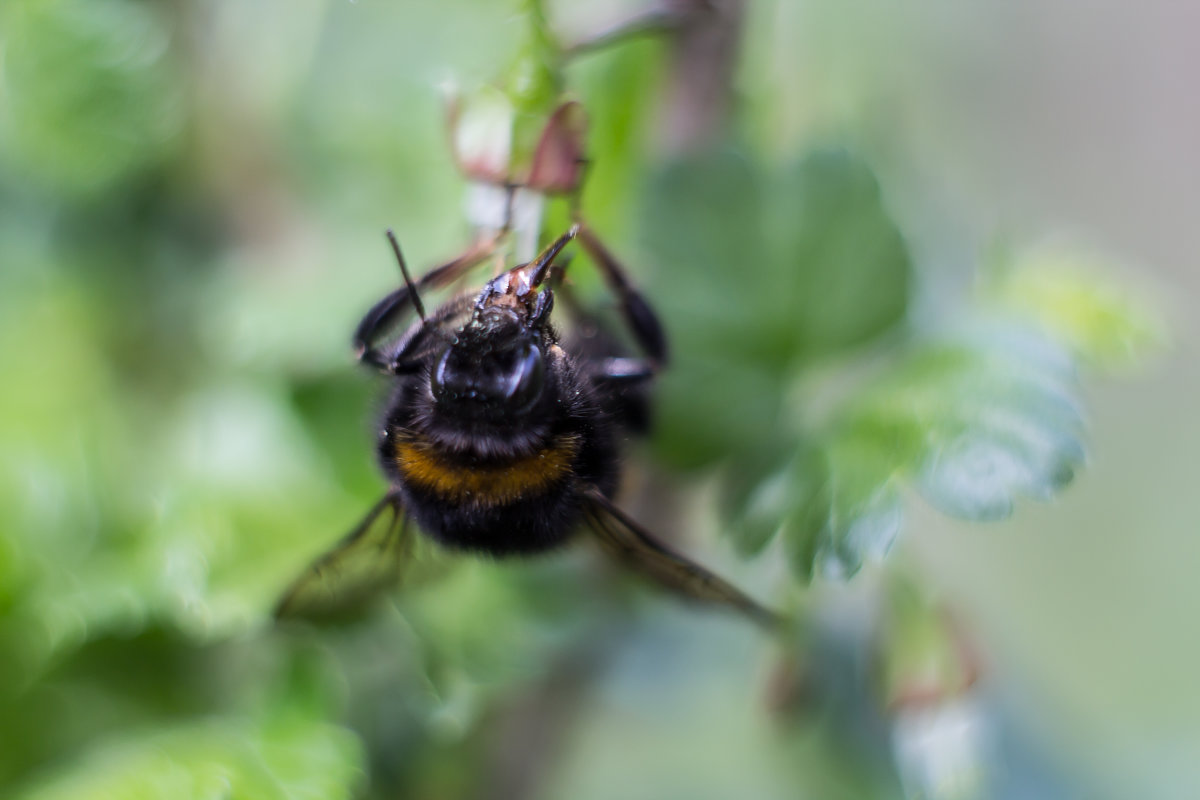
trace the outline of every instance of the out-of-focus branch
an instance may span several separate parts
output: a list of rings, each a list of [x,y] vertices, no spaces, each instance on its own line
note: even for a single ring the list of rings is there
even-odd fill
[[[685,24],[687,14],[676,8],[664,6],[647,10],[573,43],[564,48],[565,55],[570,58],[644,36],[650,36],[667,34],[680,28]]]
[[[553,664],[545,676],[531,685],[510,704],[500,709],[490,730],[490,744],[480,769],[485,778],[477,786],[474,800],[503,800],[538,796],[549,767],[558,762],[566,741],[564,734],[576,721],[596,674],[604,668],[614,647],[612,632],[601,625],[587,625],[585,632],[568,651]]]
[[[737,63],[746,0],[674,0],[683,23],[670,39],[671,57],[661,131],[661,145],[668,154],[677,155],[704,149],[716,144],[725,134],[733,102],[733,79]]]
[[[671,54],[667,78],[666,98],[661,125],[661,146],[667,155],[676,155],[706,148],[718,142],[725,133],[733,102],[733,78],[737,63],[745,9],[745,0],[666,0],[663,4],[646,10],[566,47],[563,53],[570,58],[643,36],[662,35],[668,37]]]
[[[568,58],[644,35],[666,35],[670,52],[665,106],[659,126],[663,155],[676,156],[713,146],[725,136],[733,102],[733,86],[746,0],[667,0],[664,4],[569,46],[565,51]],[[593,679],[613,649],[610,630],[600,634],[591,624],[569,652],[512,705],[496,710],[493,740],[481,769],[485,777],[479,784],[478,800],[496,797],[528,797],[536,794],[564,738],[563,732],[575,724]],[[640,492],[633,504],[655,529],[670,537],[671,519],[678,519],[678,500],[662,502],[667,493],[660,484],[650,493]],[[657,499],[652,503],[644,502],[651,494]]]

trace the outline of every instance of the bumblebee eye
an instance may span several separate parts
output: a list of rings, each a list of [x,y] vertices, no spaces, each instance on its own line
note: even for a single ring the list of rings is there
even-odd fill
[[[520,353],[510,374],[505,389],[505,398],[512,409],[519,411],[527,410],[540,397],[544,382],[545,366],[541,351],[534,344],[527,344]]]

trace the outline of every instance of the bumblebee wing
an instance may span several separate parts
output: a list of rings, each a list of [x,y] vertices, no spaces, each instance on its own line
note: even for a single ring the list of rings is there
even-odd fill
[[[414,551],[414,527],[410,523],[396,493],[387,493],[335,547],[320,557],[292,582],[276,605],[274,613],[276,619],[328,619],[352,615],[399,582]]]
[[[627,567],[658,583],[661,587],[689,599],[731,607],[764,627],[774,627],[780,624],[779,616],[761,605],[722,578],[664,546],[617,507],[597,489],[586,493],[585,514],[591,531],[606,552]]]

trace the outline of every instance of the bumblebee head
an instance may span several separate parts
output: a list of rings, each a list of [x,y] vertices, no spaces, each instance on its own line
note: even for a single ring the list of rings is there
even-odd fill
[[[438,408],[455,414],[484,419],[501,419],[524,415],[536,407],[546,388],[546,360],[543,335],[539,327],[531,326],[515,311],[504,307],[490,306],[477,311],[469,322],[456,333],[453,341],[435,363],[430,375],[430,387]]]

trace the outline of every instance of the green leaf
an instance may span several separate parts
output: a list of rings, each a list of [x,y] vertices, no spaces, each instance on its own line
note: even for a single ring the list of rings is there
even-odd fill
[[[866,163],[848,151],[831,149],[814,151],[784,176],[773,211],[782,250],[775,256],[789,266],[790,278],[784,285],[800,345],[808,356],[819,356],[868,341],[901,321],[907,309],[912,269],[906,243],[884,205],[877,179]],[[773,284],[766,290],[773,292],[780,288]]]
[[[760,226],[765,208],[763,181],[754,165],[737,154],[725,152],[675,163],[657,172],[649,182],[641,236],[658,269],[648,293],[660,304],[672,336],[680,341],[679,352],[727,353],[757,363],[779,363],[792,355],[778,335],[792,320],[781,318],[775,304],[763,309],[763,303],[783,293],[772,290],[776,267],[769,259]]]
[[[832,540],[833,492],[829,465],[824,453],[817,451],[805,451],[804,456],[796,462],[786,475],[794,505],[783,519],[782,533],[786,551],[794,572],[806,580],[810,580],[820,552]]]
[[[784,387],[782,378],[752,364],[743,363],[725,354],[681,354],[663,376],[655,391],[656,408],[654,424],[656,454],[678,468],[692,469],[710,465],[724,459],[735,459],[764,451],[779,437],[778,419]]]
[[[649,292],[658,301],[678,358],[663,375],[660,390],[659,454],[682,467],[701,467],[724,457],[738,463],[752,461],[793,433],[781,433],[779,401],[794,370],[809,358],[862,343],[896,326],[906,312],[911,266],[904,241],[882,203],[879,186],[866,164],[843,151],[818,151],[776,180],[736,153],[722,152],[688,159],[658,171],[649,182],[642,221],[644,241],[658,269]]]
[[[828,522],[819,532],[815,545],[814,566],[826,577],[847,578],[857,573],[866,562],[882,560],[893,543],[902,523],[902,507],[893,477],[896,471],[896,457],[885,438],[867,436],[852,430],[833,438],[826,451],[829,462],[830,506]]]
[[[1082,414],[1073,376],[1062,368],[1064,361],[1053,343],[1041,340],[1041,359],[1028,346],[1033,337],[1007,337],[995,342],[982,341],[960,351],[956,364],[939,373],[929,372],[908,388],[936,395],[936,399],[913,418],[925,431],[925,442],[917,472],[918,487],[927,500],[946,513],[967,519],[992,520],[1008,516],[1018,495],[1048,499],[1068,484],[1085,458]]]
[[[791,426],[785,401],[800,369],[819,357],[825,369],[841,366],[830,358],[896,330],[906,316],[913,269],[903,237],[887,210],[878,183],[866,163],[844,151],[822,149],[774,179],[732,153],[711,154],[662,169],[649,183],[642,235],[660,270],[650,295],[658,298],[678,356],[659,384],[658,453],[675,466],[702,467],[724,459],[731,467],[727,486],[734,543],[743,554],[759,553],[781,532],[793,573],[806,580],[816,571],[846,577],[887,552],[903,521],[899,490],[907,481],[942,512],[975,521],[1007,517],[1019,497],[1048,499],[1068,485],[1086,458],[1083,415],[1076,374],[1078,362],[1117,362],[1155,337],[1149,315],[1121,302],[1121,292],[1055,264],[1021,263],[994,281],[991,306],[977,307],[936,337],[900,344],[893,362],[876,380],[844,397],[832,420],[813,422],[797,414],[811,430]]]
[[[355,737],[345,729],[311,719],[251,722],[231,717],[185,725],[140,736],[135,735],[94,748],[80,759],[13,796],[22,800],[109,800],[157,800],[161,798],[255,798],[259,800],[331,800],[354,797],[363,777],[363,757]]]
[[[1019,495],[1048,500],[1068,484],[1086,457],[1082,413],[1070,360],[1052,341],[1015,325],[996,323],[940,340],[914,344],[896,365],[858,393],[812,446],[820,448],[820,459],[809,456],[805,461],[822,465],[824,472],[791,468],[763,482],[761,492],[789,486],[788,502],[775,504],[785,520],[785,540],[794,574],[807,581],[815,569],[831,577],[850,577],[867,561],[882,559],[899,530],[903,519],[899,488],[910,480],[928,501],[946,514],[973,520],[995,520],[1009,515]]]
[[[733,520],[728,529],[736,550],[744,556],[756,555],[763,550],[782,528],[790,532],[805,515],[816,513],[820,520],[814,524],[824,524],[828,517],[828,502],[821,513],[812,511],[821,505],[819,496],[828,492],[828,471],[823,452],[803,445],[793,450],[791,442],[782,441],[786,448],[777,447],[756,461],[743,461],[732,464],[727,471],[726,515]]]
[[[793,354],[786,331],[791,324],[790,314],[780,313],[780,303],[765,309],[762,300],[771,298],[770,268],[759,228],[762,198],[760,179],[750,164],[734,154],[724,153],[673,165],[656,174],[648,188],[642,235],[658,269],[647,294],[655,298],[672,343],[673,361],[656,390],[656,448],[661,458],[679,467],[694,468],[712,464],[719,459],[760,453],[778,438],[778,415],[786,367]],[[765,277],[746,280],[751,268],[765,272]]]
[[[1149,302],[1110,277],[1111,269],[1101,257],[1061,245],[1036,248],[1020,254],[997,270],[987,288],[989,297],[1002,308],[1032,322],[1060,341],[1078,358],[1086,364],[1103,369],[1119,369],[1131,366],[1146,352],[1161,346],[1166,337],[1163,324],[1153,311]]]
[[[182,102],[175,94],[168,33],[152,6],[127,0],[17,0],[2,17],[6,99],[12,119],[11,157],[40,177],[64,189],[86,193],[108,185],[163,158],[181,127]]]
[[[1029,491],[1045,484],[1064,485],[1073,475],[1073,469],[1061,459],[1052,459],[1059,469],[1049,475],[1039,472],[1038,465],[1030,462],[1036,457],[1027,451],[1027,443],[1013,437],[967,430],[931,453],[919,477],[919,486],[926,499],[946,513],[967,519],[984,520],[1002,519],[1012,513],[1014,492]]]

